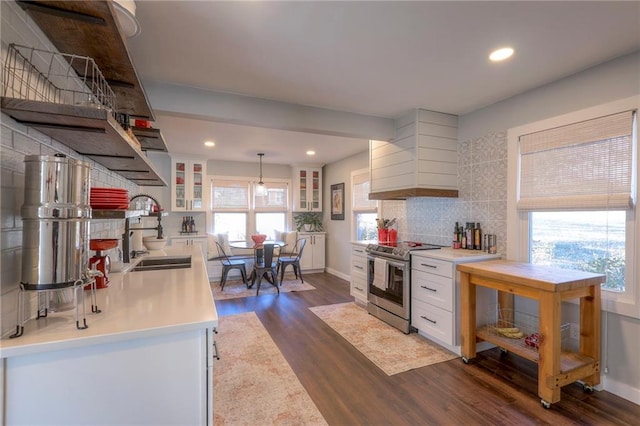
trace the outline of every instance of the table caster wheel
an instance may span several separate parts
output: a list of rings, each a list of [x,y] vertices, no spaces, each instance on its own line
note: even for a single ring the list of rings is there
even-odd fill
[[[466,364],[469,364],[469,359],[466,357],[462,357],[462,361]]]
[[[583,387],[583,391],[586,393],[590,394],[594,392],[594,390],[593,386],[588,385],[584,384]]]
[[[541,404],[545,409],[549,409],[551,407],[551,403],[548,402],[544,400],[541,400]]]

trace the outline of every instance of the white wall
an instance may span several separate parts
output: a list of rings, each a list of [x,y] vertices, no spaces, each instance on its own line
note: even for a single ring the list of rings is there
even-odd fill
[[[509,128],[533,122],[600,104],[628,97],[640,91],[640,52],[636,52],[600,65],[525,93],[459,117],[458,132],[459,142],[476,138],[486,134],[504,131]]]
[[[327,271],[348,280],[350,267],[350,243],[352,239],[352,218],[350,214],[352,202],[351,183],[351,171],[368,168],[369,155],[367,151],[328,165],[323,168],[323,200],[331,200],[331,184],[345,183],[345,220],[331,220],[330,204],[325,201],[323,215],[323,221],[324,229],[327,233],[326,250],[326,259]]]

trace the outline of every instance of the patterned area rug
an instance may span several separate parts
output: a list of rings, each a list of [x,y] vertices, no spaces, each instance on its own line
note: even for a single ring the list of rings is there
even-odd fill
[[[325,420],[268,333],[255,313],[251,312],[219,318],[219,333],[215,337],[220,357],[214,364],[214,424],[218,426],[227,425],[327,425]]]
[[[371,315],[363,308],[352,302],[347,303],[328,305],[308,308],[315,314],[337,332],[388,375],[392,375],[413,369],[457,358],[455,354],[415,333],[407,335]]]
[[[240,280],[228,280],[225,285],[224,291],[220,290],[219,281],[213,281],[210,283],[213,292],[214,300],[220,300],[256,296],[256,284],[251,289],[247,289],[246,285]],[[315,287],[306,282],[302,283],[293,276],[289,279],[285,274],[285,278],[280,287],[280,292],[292,292],[310,290],[315,290]],[[276,288],[265,280],[263,279],[260,289],[259,295],[273,294],[277,294]]]

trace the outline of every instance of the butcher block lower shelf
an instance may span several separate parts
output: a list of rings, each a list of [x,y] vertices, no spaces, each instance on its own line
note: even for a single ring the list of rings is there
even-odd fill
[[[480,339],[492,343],[506,351],[510,352],[536,363],[539,363],[539,350],[526,347],[519,343],[515,343],[513,339],[496,335],[489,327],[481,327],[476,330],[476,336]],[[596,362],[593,358],[573,352],[563,351],[560,355],[560,369],[561,373],[567,373],[579,367]]]

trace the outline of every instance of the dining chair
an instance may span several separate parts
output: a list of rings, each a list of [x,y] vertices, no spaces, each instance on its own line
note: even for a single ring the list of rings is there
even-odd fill
[[[244,283],[247,284],[246,267],[245,262],[241,260],[230,260],[220,243],[216,241],[216,244],[219,258],[221,262],[223,268],[222,273],[220,284],[222,290],[224,290],[224,286],[226,282],[227,276],[230,270],[236,269],[240,270],[241,275]]]
[[[277,269],[279,258],[279,251],[280,247],[278,244],[268,243],[261,246],[263,247],[254,249],[254,262],[252,274],[252,282],[250,288],[254,285],[257,279],[257,288],[256,295],[258,295],[260,289],[262,278],[266,278],[269,283],[276,287],[278,294],[279,292],[277,274]]]
[[[292,265],[295,274],[296,280],[299,276],[301,283],[304,283],[300,266],[300,261],[307,239],[301,238],[297,240],[291,255],[289,256],[283,256],[279,258],[277,270],[280,274],[280,285],[282,284],[285,272],[285,270],[288,265]]]

